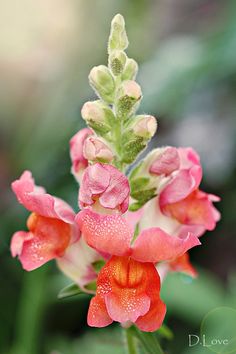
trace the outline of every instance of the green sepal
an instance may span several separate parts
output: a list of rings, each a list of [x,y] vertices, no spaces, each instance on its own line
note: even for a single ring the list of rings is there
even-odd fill
[[[125,116],[132,113],[130,112],[133,112],[133,109],[136,103],[137,103],[137,99],[129,96],[127,95],[122,96],[124,97],[119,98],[116,105],[116,109],[118,116]]]
[[[122,162],[129,164],[135,161],[135,160],[140,152],[144,150],[146,147],[146,141],[141,137],[140,137],[135,136],[126,143],[124,142],[128,140],[124,138],[122,138],[122,144],[123,148],[122,155]]]
[[[144,204],[148,201],[153,198],[157,195],[156,193],[156,189],[154,186],[153,188],[141,190],[137,191],[133,193],[131,191],[131,197],[137,200],[141,203]]]
[[[135,179],[132,179],[131,177],[130,182],[131,193],[134,193],[139,191],[145,189],[145,188],[148,184],[150,180],[150,178],[146,177],[139,177]]]
[[[103,123],[99,123],[94,121],[95,120],[89,120],[88,125],[91,128],[100,136],[104,136],[111,130],[110,126]]]
[[[57,297],[59,298],[57,299],[62,299],[78,295],[84,294],[84,293],[77,284],[73,283],[69,285],[60,290]]]
[[[157,196],[155,187],[152,188],[148,189],[138,190],[134,192],[133,193],[131,189],[131,197],[136,200],[137,201],[133,203],[129,206],[129,210],[132,211],[136,211],[139,209],[150,200]]]
[[[128,210],[132,212],[134,212],[140,209],[140,208],[144,205],[138,202],[134,202],[136,203],[133,203],[130,205]]]

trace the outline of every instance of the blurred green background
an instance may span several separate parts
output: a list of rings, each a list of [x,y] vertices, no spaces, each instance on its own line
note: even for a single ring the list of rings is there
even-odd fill
[[[87,327],[85,319],[90,296],[77,297],[70,300],[57,300],[57,293],[68,281],[57,270],[53,262],[31,273],[22,272],[20,262],[10,257],[9,246],[11,236],[16,230],[25,229],[25,220],[28,213],[18,205],[9,184],[26,169],[32,170],[38,184],[46,187],[49,192],[65,199],[77,209],[77,186],[70,174],[68,139],[83,125],[80,115],[81,106],[87,99],[93,99],[94,95],[88,84],[87,76],[92,66],[106,63],[106,45],[111,19],[118,12],[125,16],[130,44],[127,54],[139,61],[140,69],[137,80],[142,86],[144,97],[140,111],[158,116],[159,130],[150,147],[163,145],[192,146],[199,152],[204,169],[203,188],[222,197],[222,201],[217,206],[223,214],[216,230],[202,237],[203,245],[191,251],[191,257],[200,274],[199,278],[191,282],[179,274],[168,276],[163,286],[162,296],[168,307],[166,323],[174,333],[172,341],[162,340],[162,347],[170,354],[209,353],[208,349],[198,346],[188,348],[188,334],[199,334],[201,321],[209,311],[220,306],[236,307],[235,237],[236,221],[236,118],[236,1],[230,0],[44,0],[37,1],[27,0],[1,0],[0,5],[1,30],[0,35],[0,198],[1,231],[0,254],[0,354],[125,354],[122,335],[118,326],[114,325],[106,329],[92,329]]]

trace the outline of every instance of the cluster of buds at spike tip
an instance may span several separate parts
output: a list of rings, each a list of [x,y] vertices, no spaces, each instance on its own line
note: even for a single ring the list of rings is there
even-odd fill
[[[142,92],[140,86],[135,80],[138,69],[138,66],[134,59],[127,57],[125,50],[128,46],[128,40],[125,28],[125,23],[123,17],[118,14],[113,19],[111,25],[111,30],[108,43],[108,66],[100,65],[93,68],[89,75],[89,80],[90,84],[100,99],[95,101],[85,103],[81,112],[82,117],[97,136],[93,136],[86,140],[84,150],[84,158],[91,162],[111,162],[119,168],[125,168],[126,165],[134,162],[140,152],[146,148],[148,142],[156,132],[157,125],[155,117],[147,115],[134,115],[139,107],[142,96]]]

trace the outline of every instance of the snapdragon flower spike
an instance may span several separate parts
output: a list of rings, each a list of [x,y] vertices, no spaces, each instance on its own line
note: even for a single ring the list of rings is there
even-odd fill
[[[169,175],[170,179],[160,192],[159,202],[161,211],[166,215],[175,219],[181,224],[201,226],[202,228],[202,234],[206,230],[212,230],[216,227],[216,222],[220,219],[220,215],[216,208],[214,207],[212,202],[215,202],[221,200],[217,196],[211,195],[199,190],[199,186],[202,178],[202,169],[200,163],[200,158],[194,150],[190,148],[177,148],[178,154],[177,161],[180,161],[179,166],[172,175]]]
[[[62,257],[65,251],[71,243],[75,242],[80,236],[80,232],[75,222],[75,213],[67,203],[60,199],[47,194],[42,187],[35,186],[31,173],[29,171],[25,171],[20,178],[12,183],[12,188],[19,202],[27,209],[32,212],[27,220],[28,232],[23,231],[19,231],[14,234],[11,243],[11,252],[13,257],[18,256],[24,269],[28,271],[34,270],[50,260],[58,257]]]
[[[93,130],[86,128],[84,128],[76,133],[71,139],[70,142],[70,155],[72,163],[72,166],[71,171],[77,181],[80,183],[81,181],[82,176],[83,172],[88,165],[88,160],[84,155],[84,145],[87,138],[93,134]]]
[[[81,208],[94,205],[97,201],[103,208],[119,211],[123,213],[128,209],[130,188],[129,187],[129,183],[127,177],[115,167],[111,165],[105,164],[97,163],[90,166],[85,170],[82,181],[79,193],[79,204]]]
[[[155,267],[152,263],[144,263],[138,262],[129,257],[121,257],[113,256],[102,269],[98,275],[96,296],[91,300],[88,313],[88,323],[90,326],[103,327],[108,325],[115,321],[125,325],[133,323],[143,331],[156,331],[161,325],[165,316],[166,311],[166,307],[160,298],[160,279],[157,271]]]

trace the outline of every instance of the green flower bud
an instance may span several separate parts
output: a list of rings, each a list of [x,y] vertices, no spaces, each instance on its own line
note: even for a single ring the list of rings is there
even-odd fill
[[[124,70],[122,74],[122,80],[135,80],[138,70],[138,66],[137,62],[133,59],[129,58],[127,58],[126,63]]]
[[[116,106],[117,114],[122,116],[124,115],[128,115],[134,112],[138,107],[140,101],[142,97],[142,94],[140,86],[134,81],[132,80],[127,80],[122,83],[119,88],[117,93],[116,102]]]
[[[123,51],[115,50],[114,52],[113,50],[109,57],[109,66],[114,76],[118,76],[119,75],[123,72],[125,65],[127,57],[125,53]]]
[[[108,44],[108,51],[109,55],[113,50],[125,50],[128,46],[129,43],[128,40],[125,28],[125,22],[123,16],[119,14],[117,14],[113,19],[111,23],[111,30],[109,39]]]
[[[108,103],[113,103],[114,100],[115,84],[114,80],[109,70],[106,66],[102,65],[95,67],[90,71],[89,78],[90,85],[91,85],[99,97]]]
[[[83,106],[81,112],[82,117],[93,130],[98,134],[102,136],[110,131],[112,126],[113,126],[115,119],[114,115],[111,109],[101,101],[97,100],[99,101],[86,102]]]

